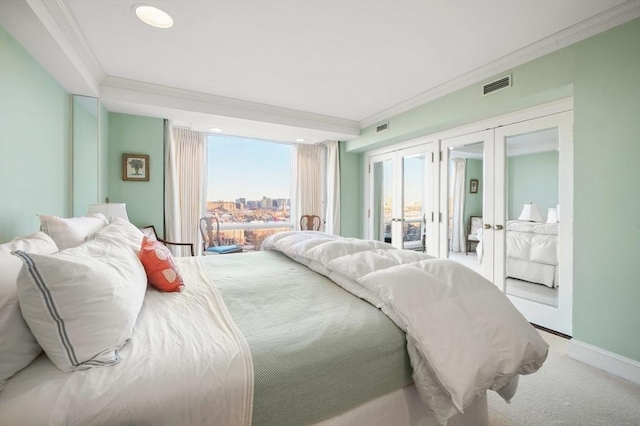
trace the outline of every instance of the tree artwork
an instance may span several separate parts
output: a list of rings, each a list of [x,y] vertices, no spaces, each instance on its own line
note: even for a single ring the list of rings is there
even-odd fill
[[[138,176],[142,175],[139,171],[139,170],[144,168],[144,164],[143,160],[139,159],[130,159],[128,163],[134,170],[134,175]]]

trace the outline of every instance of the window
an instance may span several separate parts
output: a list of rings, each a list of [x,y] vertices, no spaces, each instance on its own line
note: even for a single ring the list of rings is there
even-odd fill
[[[267,236],[277,232],[291,230],[293,226],[291,219],[291,196],[292,190],[291,169],[292,149],[291,145],[277,142],[246,138],[220,135],[208,135],[208,170],[206,215],[216,215],[220,222],[222,243],[241,245],[246,251],[259,250],[262,242]]]

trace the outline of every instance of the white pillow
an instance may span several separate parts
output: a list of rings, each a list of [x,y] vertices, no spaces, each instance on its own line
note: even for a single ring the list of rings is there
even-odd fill
[[[126,220],[119,218],[112,218],[111,223],[103,228],[98,232],[88,237],[89,239],[96,238],[101,238],[106,240],[117,241],[121,244],[126,245],[132,249],[137,255],[140,251],[144,235],[141,230]]]
[[[69,218],[62,218],[54,216],[43,215],[39,215],[41,226],[40,230],[46,233],[53,239],[60,250],[75,247],[85,242],[87,237],[97,232],[109,223],[105,216],[99,212],[85,217]]]
[[[53,255],[29,254],[22,251],[13,252],[25,262],[18,278],[18,295],[23,316],[40,345],[55,365],[63,372],[115,364],[119,359],[118,351],[130,337],[143,302],[147,284],[146,273],[136,254],[127,246],[115,241],[98,238],[71,249],[65,250]]]
[[[49,254],[57,252],[58,248],[52,239],[42,231],[34,234],[0,245],[0,391],[4,386],[6,380],[31,363],[42,350],[22,316],[17,295],[17,279],[23,263],[10,253],[15,250],[23,250],[30,253]]]

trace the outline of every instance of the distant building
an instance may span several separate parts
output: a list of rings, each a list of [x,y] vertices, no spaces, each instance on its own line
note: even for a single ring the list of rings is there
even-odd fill
[[[273,203],[271,198],[267,198],[266,196],[263,196],[260,207],[264,209],[272,209],[273,207]]]
[[[236,211],[236,202],[220,201],[207,201],[207,211],[216,212],[232,212]]]

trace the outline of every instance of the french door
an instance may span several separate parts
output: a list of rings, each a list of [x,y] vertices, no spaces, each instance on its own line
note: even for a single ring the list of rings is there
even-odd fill
[[[421,145],[369,157],[369,195],[368,220],[369,238],[389,243],[398,248],[423,251],[434,256],[437,248],[435,238],[437,230],[435,229],[436,213],[434,191],[435,187],[434,170],[434,143],[427,143]]]
[[[441,140],[442,160],[440,167],[440,211],[443,216],[439,227],[439,256],[460,262],[482,274],[504,292],[518,309],[531,322],[570,335],[572,331],[572,228],[573,172],[572,110],[451,138]]]

